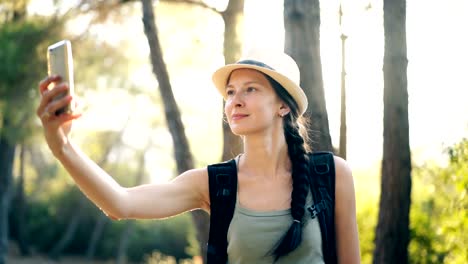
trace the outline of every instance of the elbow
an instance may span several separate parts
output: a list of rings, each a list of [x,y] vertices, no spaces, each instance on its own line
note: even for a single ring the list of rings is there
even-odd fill
[[[109,214],[106,216],[110,219],[115,221],[124,220],[128,219],[128,217],[121,215],[117,215]]]
[[[129,206],[127,206],[127,194],[125,189],[122,190],[122,191],[112,203],[105,209],[103,211],[107,217],[113,220],[121,220],[128,219],[129,217],[129,209],[128,211]]]
[[[122,220],[122,218],[117,217],[117,216],[105,213],[108,218],[112,220]]]
[[[119,209],[109,209],[105,210],[102,210],[102,211],[109,219],[114,220],[123,220],[128,218],[124,212],[123,210]]]
[[[122,210],[106,210],[108,211],[103,211],[103,212],[109,219],[114,220],[124,220],[129,218],[127,214]]]

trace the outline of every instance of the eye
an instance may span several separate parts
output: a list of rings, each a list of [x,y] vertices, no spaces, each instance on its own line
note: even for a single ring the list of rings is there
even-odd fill
[[[226,92],[226,94],[228,97],[234,95],[234,90],[232,89],[227,89]]]
[[[245,90],[248,92],[252,92],[257,91],[257,89],[253,87],[249,87]]]

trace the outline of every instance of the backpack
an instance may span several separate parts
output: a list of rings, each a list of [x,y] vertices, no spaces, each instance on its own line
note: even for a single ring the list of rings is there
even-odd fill
[[[227,232],[234,213],[237,191],[237,168],[235,160],[233,159],[225,162],[214,164],[208,166],[210,199],[211,203],[210,226],[209,239],[207,247],[207,263],[212,264],[227,263]],[[337,263],[335,236],[334,211],[335,193],[335,171],[334,158],[332,152],[315,152],[309,153],[310,185],[314,204],[306,209],[310,214],[312,218],[318,217],[322,238],[322,247],[325,263]]]

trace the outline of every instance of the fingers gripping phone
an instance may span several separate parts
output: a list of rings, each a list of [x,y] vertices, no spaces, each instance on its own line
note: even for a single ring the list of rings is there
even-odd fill
[[[74,94],[73,64],[72,50],[71,46],[71,42],[67,40],[63,40],[49,46],[47,51],[48,73],[49,76],[54,75],[58,75],[63,79],[60,81],[68,83],[69,90],[65,92],[60,94],[53,99],[56,100],[63,98],[65,96]],[[63,113],[71,113],[75,110],[72,102],[70,104],[62,108],[58,109],[55,113],[55,115],[59,115]]]

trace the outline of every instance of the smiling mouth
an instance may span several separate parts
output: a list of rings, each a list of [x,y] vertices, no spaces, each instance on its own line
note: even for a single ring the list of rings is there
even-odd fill
[[[235,114],[234,116],[233,114],[231,118],[233,121],[242,119],[244,118],[249,116],[248,115],[238,114]]]

